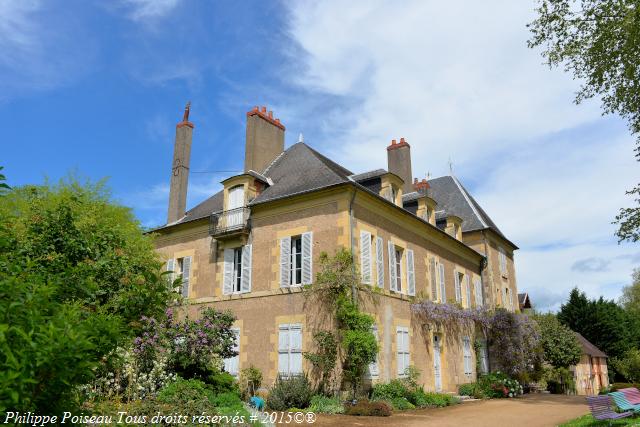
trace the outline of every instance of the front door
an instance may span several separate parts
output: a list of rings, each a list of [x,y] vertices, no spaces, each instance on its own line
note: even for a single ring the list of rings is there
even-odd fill
[[[242,224],[242,210],[238,209],[243,207],[244,203],[244,186],[237,186],[229,190],[228,201],[228,210],[233,212],[229,212],[227,226],[230,227],[238,226]]]
[[[434,335],[434,370],[435,386],[436,392],[442,391],[441,365],[441,347],[440,338],[438,335]]]

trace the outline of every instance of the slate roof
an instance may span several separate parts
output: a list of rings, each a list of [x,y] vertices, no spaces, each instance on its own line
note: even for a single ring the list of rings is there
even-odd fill
[[[350,171],[319,153],[304,143],[300,142],[291,146],[281,154],[263,171],[257,172],[251,171],[252,175],[262,180],[268,180],[272,183],[259,195],[249,203],[250,206],[346,183],[352,183],[361,188],[378,195],[376,191],[360,184],[368,182],[388,172],[384,169],[378,169],[355,175]],[[440,221],[448,215],[455,215],[463,219],[463,232],[490,228],[504,238],[499,229],[455,177],[446,176],[429,180],[430,195],[437,203],[436,219]],[[213,213],[223,210],[223,190],[219,192],[187,211],[183,218],[167,226],[188,222],[207,217]],[[403,196],[403,201],[409,202],[417,199],[418,193],[414,192]]]
[[[458,180],[455,176],[444,176],[428,180],[433,197],[437,204],[437,211],[444,210],[447,215],[454,215],[459,217],[463,220],[462,227],[463,232],[473,231],[487,229],[491,229],[506,240],[508,240],[503,234],[497,226]]]
[[[530,299],[527,292],[523,293],[518,293],[518,297],[519,307],[521,310],[527,308],[532,308]]]
[[[254,205],[277,199],[349,182],[352,172],[332,161],[303,143],[297,143],[289,148],[268,167],[263,174],[269,177],[274,182],[249,204]]]
[[[388,170],[382,169],[378,169],[354,175],[350,176],[354,181],[358,182],[367,180],[372,178],[379,177],[389,172],[386,171]]]
[[[574,332],[580,343],[582,347],[583,353],[589,355],[593,357],[602,357],[606,358],[608,356],[585,338],[581,334]]]
[[[351,182],[350,177],[353,173],[324,156],[303,143],[296,143],[281,154],[261,173],[250,171],[251,175],[263,180],[270,179],[273,183],[248,205],[253,205],[312,191],[344,183]],[[175,225],[207,217],[214,212],[223,210],[223,190],[219,192],[187,211],[184,217],[174,223],[166,225]]]

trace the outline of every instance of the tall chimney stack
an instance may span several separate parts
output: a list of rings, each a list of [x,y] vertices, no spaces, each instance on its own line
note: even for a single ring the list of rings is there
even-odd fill
[[[167,223],[172,223],[178,220],[184,216],[186,211],[186,202],[190,161],[190,157],[194,124],[189,121],[190,101],[186,105],[182,121],[176,125],[176,134],[174,146],[174,152],[170,185],[169,204],[168,210]]]
[[[401,138],[399,143],[396,143],[396,139],[392,140],[392,144],[387,147],[388,157],[388,171],[397,175],[405,181],[402,188],[404,195],[414,191],[412,180],[412,171],[411,162],[410,145],[406,142],[404,138]]]
[[[268,111],[264,106],[261,108],[257,107],[247,113],[245,159],[244,168],[245,172],[252,170],[261,173],[269,166],[272,161],[284,151],[284,140],[285,126],[281,123],[279,119],[273,117],[273,111]]]

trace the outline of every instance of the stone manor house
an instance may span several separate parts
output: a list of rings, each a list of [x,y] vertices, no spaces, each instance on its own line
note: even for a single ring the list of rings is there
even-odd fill
[[[411,302],[429,299],[438,303],[456,303],[466,308],[484,306],[519,310],[513,254],[517,247],[505,236],[454,175],[420,180],[412,178],[411,147],[403,137],[387,146],[388,168],[354,173],[301,142],[284,149],[285,126],[264,107],[247,112],[244,172],[222,181],[223,189],[189,210],[185,210],[193,128],[187,106],[182,123],[177,123],[167,224],[155,230],[157,250],[167,259],[167,269],[182,279],[181,292],[189,303],[190,315],[197,316],[198,309],[207,304],[219,309],[230,309],[237,316],[236,329],[238,356],[225,361],[225,369],[234,375],[251,364],[262,371],[265,385],[271,384],[278,375],[291,375],[311,369],[302,352],[313,351],[313,334],[323,324],[305,304],[302,286],[314,282],[320,252],[334,253],[340,246],[352,250],[363,284],[379,288],[379,303],[366,308],[376,319],[374,334],[378,337],[380,349],[377,360],[369,368],[370,381],[386,381],[404,375],[405,368],[413,364],[422,372],[420,380],[427,390],[455,391],[458,384],[474,380],[477,367],[488,370],[489,356],[481,340],[478,352],[474,348],[475,336],[455,336],[444,329],[426,331],[411,317]]]

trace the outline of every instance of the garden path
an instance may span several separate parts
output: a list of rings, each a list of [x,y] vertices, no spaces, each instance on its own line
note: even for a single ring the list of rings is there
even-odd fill
[[[500,399],[473,401],[445,408],[415,410],[396,413],[390,417],[358,417],[339,415],[319,415],[314,427],[334,426],[355,427],[382,427],[395,426],[408,427],[427,426],[450,427],[468,426],[479,427],[513,426],[522,427],[551,427],[588,413],[589,409],[583,396],[572,396],[541,394],[533,394],[514,399]]]

